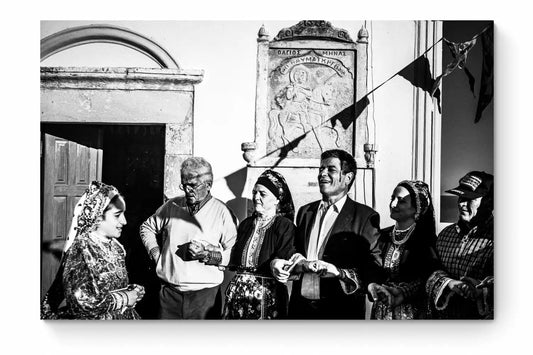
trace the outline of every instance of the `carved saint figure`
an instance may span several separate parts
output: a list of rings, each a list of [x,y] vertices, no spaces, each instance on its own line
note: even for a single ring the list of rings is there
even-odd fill
[[[270,121],[269,138],[275,140],[278,146],[292,145],[292,142],[304,134],[312,130],[312,126],[309,120],[308,109],[310,99],[312,95],[312,91],[309,85],[310,72],[305,66],[301,65],[294,66],[289,74],[290,83],[277,94],[275,98],[275,103],[282,110],[272,110],[270,114]],[[297,146],[292,146],[293,152],[298,152]],[[279,137],[279,129],[281,129],[281,137]]]

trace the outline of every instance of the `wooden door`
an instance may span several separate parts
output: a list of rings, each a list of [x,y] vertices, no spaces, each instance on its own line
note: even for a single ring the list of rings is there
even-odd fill
[[[92,180],[101,180],[102,172],[102,158],[103,152],[101,148],[101,131],[97,129],[86,129],[83,139],[70,140],[69,134],[58,136],[47,133],[42,133],[43,155],[43,177],[42,226],[42,264],[41,291],[43,297],[54,278],[58,268],[60,255],[69,230],[75,205]]]

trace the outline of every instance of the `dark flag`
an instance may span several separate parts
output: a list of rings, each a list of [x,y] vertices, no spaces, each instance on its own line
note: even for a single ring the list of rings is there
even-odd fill
[[[298,146],[301,141],[306,137],[308,132],[306,132],[301,135],[295,138],[282,147],[281,147],[270,153],[269,154],[279,151],[279,158],[273,165],[273,167],[277,167],[288,155],[288,153]]]
[[[483,57],[480,90],[478,102],[475,119],[475,123],[479,122],[484,109],[489,105],[493,98],[494,90],[494,74],[493,67],[494,63],[493,50],[494,46],[493,41],[493,27],[492,25],[484,31],[481,37]]]
[[[477,39],[475,38],[469,41],[461,43],[457,43],[451,42],[445,39],[444,40],[448,47],[451,53],[453,58],[444,71],[441,75],[437,77],[434,83],[431,93],[433,94],[437,89],[443,77],[447,76],[457,68],[463,69],[468,78],[471,91],[474,93],[474,85],[475,81],[474,77],[471,73],[466,66],[467,55],[469,51],[473,48],[476,43]]]
[[[413,85],[429,93],[433,97],[437,99],[437,103],[439,112],[441,112],[440,101],[440,91],[436,82],[433,78],[430,69],[430,64],[428,60],[424,54],[414,61],[400,71],[398,74],[403,77],[407,80]],[[432,89],[437,88],[434,90]]]
[[[358,101],[357,101],[355,105],[351,105],[330,118],[331,126],[334,128],[338,121],[342,126],[344,130],[348,129],[353,122],[358,119],[361,114],[366,108],[369,104],[368,96],[372,93],[370,92]]]

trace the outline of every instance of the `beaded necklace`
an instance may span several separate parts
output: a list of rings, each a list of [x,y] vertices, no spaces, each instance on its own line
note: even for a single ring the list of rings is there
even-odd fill
[[[397,229],[397,225],[394,226],[392,232],[392,242],[396,245],[401,245],[405,243],[409,238],[413,232],[416,225],[416,222],[406,229],[402,230]],[[403,236],[399,239],[397,238],[401,236]]]
[[[399,259],[401,254],[403,250],[403,245],[409,238],[413,232],[417,223],[415,221],[409,228],[402,230],[397,229],[397,225],[393,226],[392,235],[393,249],[391,257],[391,266],[393,269],[397,268]]]

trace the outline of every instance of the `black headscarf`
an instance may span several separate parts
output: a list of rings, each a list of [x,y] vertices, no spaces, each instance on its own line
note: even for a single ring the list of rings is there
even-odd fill
[[[418,180],[404,180],[397,185],[407,189],[411,198],[412,203],[416,210],[415,215],[416,226],[411,239],[415,242],[421,239],[424,243],[428,243],[434,245],[436,241],[436,226],[434,209],[430,192],[429,187],[425,182]]]
[[[280,202],[279,202],[277,215],[278,214],[285,217],[292,221],[294,220],[294,216],[295,212],[294,205],[290,191],[284,177],[279,173],[270,169],[268,169],[261,174],[258,179],[256,183],[264,186],[276,196]]]

